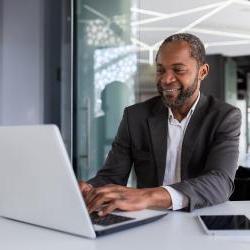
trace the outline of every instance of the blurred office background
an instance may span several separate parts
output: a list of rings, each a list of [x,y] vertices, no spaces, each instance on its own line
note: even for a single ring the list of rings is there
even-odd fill
[[[211,68],[209,76],[202,84],[202,91],[207,94],[213,94],[218,98],[239,107],[243,116],[241,135],[239,164],[250,167],[248,156],[250,149],[250,24],[250,2],[246,0],[177,0],[173,1],[157,0],[52,0],[0,0],[0,125],[33,124],[55,123],[59,126],[76,174],[78,178],[87,179],[93,176],[102,165],[116,133],[125,106],[142,101],[155,95],[156,91],[154,80],[154,58],[159,45],[164,38],[176,32],[189,32],[199,36],[205,44],[208,53],[207,60]]]

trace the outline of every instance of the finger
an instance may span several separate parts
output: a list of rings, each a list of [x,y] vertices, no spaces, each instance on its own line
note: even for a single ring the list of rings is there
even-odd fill
[[[88,204],[93,200],[94,200],[96,196],[100,193],[100,188],[94,188],[92,189],[87,193],[85,201],[87,205]]]
[[[96,197],[96,198],[89,203],[87,204],[88,210],[91,214],[91,212],[100,210],[103,206],[104,204],[105,206],[110,203],[110,201],[119,199],[119,194],[115,193],[103,193],[105,194],[101,194],[97,196]]]
[[[112,201],[114,202],[111,202],[97,213],[99,214],[97,215],[102,216],[107,216],[105,215],[112,213],[116,208],[117,210],[118,204],[117,206],[118,202],[116,201]]]
[[[87,195],[86,198],[86,203],[88,204],[92,202],[96,197],[97,196],[101,194],[116,192],[116,193],[120,191],[122,186],[114,185],[108,185],[101,187],[92,189]]]
[[[87,183],[83,181],[79,181],[78,184],[81,191],[82,192],[88,192],[89,190],[93,188],[93,186],[92,185]]]
[[[86,199],[86,198],[88,194],[90,191],[91,190],[86,190],[88,191],[84,190],[82,193],[82,195],[85,201]]]
[[[84,199],[85,200],[88,194],[93,188],[94,187],[89,187],[87,188],[82,191],[82,195]]]
[[[84,186],[84,182],[82,181],[78,181],[78,184],[81,191],[82,191],[82,190]]]
[[[88,186],[86,186],[86,187],[81,190],[83,191],[81,191],[84,197],[86,197],[89,192],[91,191],[92,187]]]

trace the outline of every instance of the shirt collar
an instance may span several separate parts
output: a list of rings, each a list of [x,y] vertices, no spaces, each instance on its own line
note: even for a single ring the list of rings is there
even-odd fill
[[[186,118],[192,115],[199,101],[200,97],[200,92],[199,90],[198,96],[196,100],[190,109],[186,117]],[[171,108],[168,107],[168,117],[169,121],[172,121],[174,118]]]

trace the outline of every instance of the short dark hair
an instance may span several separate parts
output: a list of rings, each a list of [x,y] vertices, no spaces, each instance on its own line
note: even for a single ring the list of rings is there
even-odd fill
[[[200,39],[196,36],[192,34],[188,33],[178,33],[170,36],[165,39],[160,46],[156,56],[156,61],[159,52],[162,47],[169,43],[176,41],[184,41],[188,43],[190,47],[190,51],[191,57],[195,58],[198,64],[198,65],[202,65],[206,63],[206,54],[204,45]]]

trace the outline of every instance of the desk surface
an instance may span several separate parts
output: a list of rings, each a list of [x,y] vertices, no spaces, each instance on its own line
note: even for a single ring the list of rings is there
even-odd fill
[[[250,250],[250,236],[214,236],[206,235],[196,219],[197,214],[246,214],[250,219],[250,201],[232,202],[228,202],[215,206],[197,210],[191,213],[181,212],[172,212],[161,220],[125,231],[102,237],[95,240],[91,240],[62,233],[51,230],[9,220],[0,218],[0,243],[1,249],[8,250],[22,249],[29,250],[45,249],[62,250],[66,249],[75,250],[81,249],[93,250],[97,249],[106,250],[124,250],[135,249],[154,250],[159,249],[184,250],[225,250],[239,250]]]

